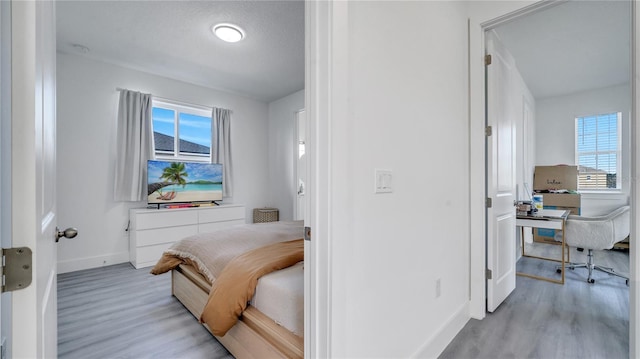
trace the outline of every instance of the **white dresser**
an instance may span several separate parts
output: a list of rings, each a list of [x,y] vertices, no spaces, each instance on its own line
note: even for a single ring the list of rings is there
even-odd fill
[[[199,233],[208,232],[218,229],[245,223],[245,207],[241,205],[222,205],[214,207],[200,207],[176,209],[130,209],[129,245],[130,261],[136,268],[148,267],[155,264],[165,250],[175,242],[185,237]]]

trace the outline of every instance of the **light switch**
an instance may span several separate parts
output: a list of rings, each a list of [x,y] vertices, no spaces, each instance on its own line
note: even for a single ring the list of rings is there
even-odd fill
[[[392,170],[375,169],[375,193],[392,193]]]

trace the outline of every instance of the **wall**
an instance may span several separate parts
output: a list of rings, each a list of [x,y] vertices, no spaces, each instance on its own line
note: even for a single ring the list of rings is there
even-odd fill
[[[330,117],[328,147],[317,149],[330,160],[328,169],[320,168],[321,187],[327,181],[330,191],[318,193],[328,203],[330,286],[331,357],[433,357],[442,349],[439,338],[446,337],[444,346],[468,319],[469,283],[469,153],[467,31],[465,4],[460,2],[354,2],[335,4],[331,29],[349,40],[341,40],[331,48],[331,73],[336,75],[330,95],[335,104]],[[393,193],[374,194],[374,172],[376,168],[392,170]],[[440,296],[435,292],[439,280]]]
[[[80,234],[74,239],[61,241],[58,248],[59,273],[129,261],[127,228],[129,208],[145,207],[146,203],[132,203],[114,202],[112,198],[116,147],[116,126],[118,99],[117,87],[151,93],[161,97],[197,104],[228,108],[232,110],[232,138],[234,169],[234,198],[225,198],[224,203],[238,203],[246,205],[248,222],[252,219],[251,208],[264,205],[268,200],[268,179],[267,128],[268,106],[264,103],[227,93],[197,86],[67,54],[57,54],[57,158],[58,177],[57,181],[58,223],[60,227],[76,226]]]
[[[279,208],[280,220],[292,220],[293,216],[296,186],[294,174],[295,166],[296,126],[296,112],[304,108],[304,89],[283,98],[269,103],[268,143],[269,165],[269,199],[268,206]]]
[[[537,104],[538,115],[536,121],[536,165],[575,164],[575,117],[597,114],[622,111],[622,188],[621,193],[607,194],[583,193],[582,198],[582,214],[587,216],[603,214],[628,203],[630,190],[631,165],[630,128],[631,100],[631,91],[629,85],[625,84],[568,95],[550,98],[538,99]]]

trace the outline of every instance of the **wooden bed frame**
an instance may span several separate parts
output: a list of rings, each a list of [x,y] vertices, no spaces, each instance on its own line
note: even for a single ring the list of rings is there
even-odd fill
[[[303,339],[284,328],[252,306],[248,306],[236,325],[232,328],[222,337],[216,336],[217,340],[229,350],[237,359],[250,358],[304,358]],[[191,267],[185,265],[181,265],[172,271],[172,294],[198,319],[207,301],[209,292],[211,286],[208,281]],[[203,324],[208,330],[208,326]]]

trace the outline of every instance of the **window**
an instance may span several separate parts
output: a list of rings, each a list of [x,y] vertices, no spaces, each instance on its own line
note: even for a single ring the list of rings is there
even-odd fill
[[[152,107],[152,121],[156,159],[173,159],[187,161],[210,162],[211,158],[211,142],[212,138],[211,109],[193,107],[164,100],[153,100]]]
[[[589,116],[576,118],[576,162],[579,166],[578,190],[608,190],[620,188],[621,136],[620,135],[621,112]]]

